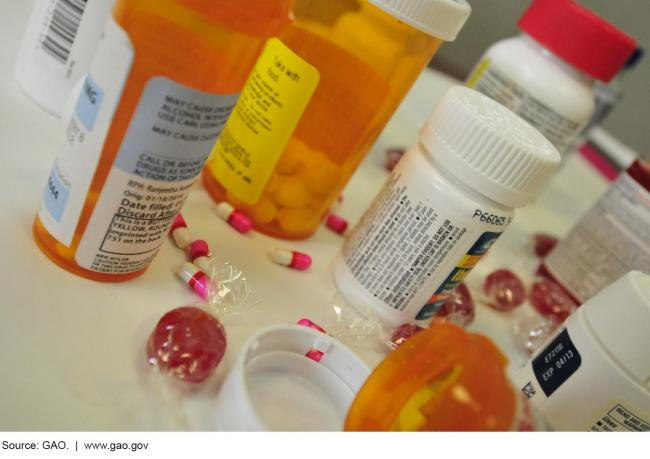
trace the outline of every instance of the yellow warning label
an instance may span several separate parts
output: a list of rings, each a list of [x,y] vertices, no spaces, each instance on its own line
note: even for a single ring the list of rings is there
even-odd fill
[[[273,38],[268,41],[262,54],[258,60],[226,125],[212,152],[208,167],[215,178],[234,196],[248,204],[254,204],[259,198],[279,158],[319,83],[320,76],[318,70],[296,54],[278,39]]]
[[[487,58],[485,58],[476,66],[474,70],[468,78],[466,83],[466,87],[473,88],[490,66],[490,60]]]

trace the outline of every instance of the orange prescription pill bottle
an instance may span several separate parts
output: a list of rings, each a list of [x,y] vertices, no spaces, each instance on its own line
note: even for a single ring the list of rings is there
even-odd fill
[[[266,45],[221,136],[216,144],[203,175],[204,186],[217,203],[226,200],[250,217],[258,231],[284,239],[303,239],[313,233],[419,74],[444,40],[454,40],[470,13],[470,7],[465,1],[443,0],[296,0],[293,9],[294,20]]]
[[[43,194],[41,206],[33,228],[36,241],[45,254],[62,268],[81,276],[102,281],[124,281],[143,273],[157,252],[219,135],[267,38],[276,34],[289,19],[290,0],[117,0],[88,73],[78,86],[76,102],[69,105],[65,143],[56,160]]]
[[[455,325],[445,322],[434,322],[431,327],[414,335],[389,354],[372,373],[358,393],[348,413],[345,427],[345,431],[506,431],[517,427],[519,404],[519,399],[506,374],[506,359],[490,340],[480,335],[467,332]]]

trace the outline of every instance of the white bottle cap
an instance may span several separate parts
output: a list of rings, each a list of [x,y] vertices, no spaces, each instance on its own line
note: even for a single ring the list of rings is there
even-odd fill
[[[522,207],[538,193],[560,164],[561,158],[555,147],[538,131],[517,115],[498,103],[474,90],[461,86],[455,86],[449,90],[420,131],[420,140],[426,151],[449,172],[469,187],[495,201],[510,207]]]
[[[585,303],[578,309],[578,313],[583,315],[584,319],[591,330],[612,360],[639,384],[650,390],[650,359],[647,354],[650,347],[650,275],[637,271],[631,271],[609,286]]]
[[[217,398],[215,422],[219,430],[234,431],[306,430],[342,430],[347,412],[356,394],[370,373],[368,366],[343,344],[328,335],[304,326],[296,325],[280,325],[265,328],[253,336],[245,343],[223,385]],[[305,355],[314,352],[319,356],[317,361]]]
[[[445,41],[453,41],[465,23],[471,12],[471,6],[464,0],[370,0],[368,1],[391,15],[416,28],[428,34],[439,38]]]

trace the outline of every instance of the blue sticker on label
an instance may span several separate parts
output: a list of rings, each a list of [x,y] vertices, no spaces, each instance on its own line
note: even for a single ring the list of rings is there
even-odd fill
[[[90,75],[87,75],[84,81],[82,91],[77,102],[75,111],[78,118],[88,131],[92,131],[96,119],[103,99],[104,93],[102,89],[95,83]]]
[[[52,169],[43,194],[43,204],[53,218],[59,223],[68,199],[70,188],[63,181],[59,175],[56,165]]]
[[[468,252],[468,255],[484,255],[491,247],[496,241],[502,233],[500,232],[484,232]]]

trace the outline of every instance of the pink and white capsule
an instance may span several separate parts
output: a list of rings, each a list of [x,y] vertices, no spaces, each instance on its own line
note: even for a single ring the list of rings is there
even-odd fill
[[[250,231],[253,227],[252,222],[248,216],[237,210],[228,202],[224,201],[217,205],[216,209],[216,213],[232,227],[242,234]]]
[[[189,257],[193,264],[197,267],[202,271],[206,273],[208,272],[208,265],[212,258],[207,242],[203,240],[196,240],[189,245],[188,252]]]
[[[343,218],[335,214],[329,214],[326,220],[326,227],[339,234],[344,234],[348,227],[348,222]]]
[[[186,262],[181,265],[177,272],[178,276],[203,299],[207,301],[209,294],[208,288],[209,280],[207,275],[193,264],[189,262]]]
[[[298,270],[306,270],[312,265],[312,258],[307,254],[303,253],[279,248],[276,248],[269,254],[273,262],[280,265],[285,266]]]
[[[170,229],[170,233],[176,244],[179,248],[184,250],[189,246],[192,241],[192,237],[185,221],[181,214],[178,214],[175,219]]]

